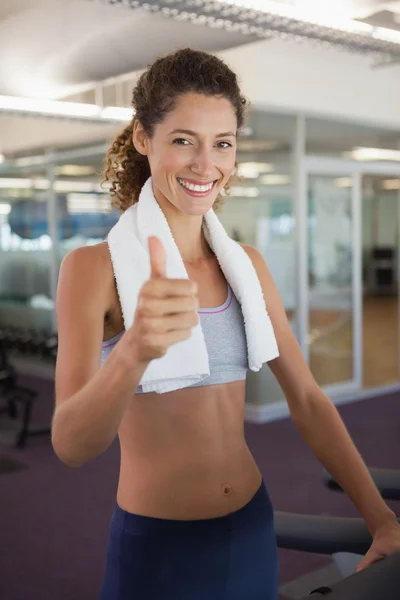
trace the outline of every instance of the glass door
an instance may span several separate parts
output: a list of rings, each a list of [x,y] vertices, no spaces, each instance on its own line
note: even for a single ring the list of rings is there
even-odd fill
[[[400,247],[399,243],[400,203],[400,167],[397,166],[398,176],[372,173],[363,175],[362,182],[363,197],[362,202],[363,312],[363,388],[367,389],[392,385],[399,381],[400,350],[399,339],[400,324],[399,313],[399,257]]]
[[[318,384],[332,396],[344,394],[361,388],[362,372],[361,337],[361,255],[360,232],[360,174],[352,172],[350,165],[339,160],[316,159],[306,159],[305,192],[303,202],[305,229],[303,233],[304,256],[303,267],[306,271],[303,278],[307,289],[303,295],[303,306],[299,306],[305,334],[303,348],[311,370]]]

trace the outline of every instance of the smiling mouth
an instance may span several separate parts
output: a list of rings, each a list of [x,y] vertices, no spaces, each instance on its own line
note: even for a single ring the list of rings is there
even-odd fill
[[[203,185],[195,184],[191,183],[184,179],[177,177],[177,180],[181,187],[182,187],[187,191],[193,194],[200,195],[205,195],[209,193],[214,187],[217,181],[217,180],[208,183]]]

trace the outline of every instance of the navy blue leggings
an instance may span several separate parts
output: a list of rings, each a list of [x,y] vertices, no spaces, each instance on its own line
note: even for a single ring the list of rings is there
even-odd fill
[[[105,572],[99,600],[278,600],[278,555],[273,520],[273,509],[264,481],[258,491],[247,505],[235,512],[222,517],[200,520],[168,520],[137,515],[124,511],[116,504],[112,515],[107,552]]]

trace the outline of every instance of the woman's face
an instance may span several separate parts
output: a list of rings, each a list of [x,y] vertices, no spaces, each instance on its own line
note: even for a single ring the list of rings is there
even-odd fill
[[[218,97],[195,94],[185,94],[178,98],[175,108],[167,114],[163,122],[157,125],[151,139],[146,137],[139,123],[135,121],[134,140],[136,148],[147,155],[151,171],[155,196],[159,203],[163,206],[166,200],[181,212],[192,215],[203,215],[211,208],[219,193],[231,176],[235,166],[237,122],[233,106],[227,99]]]

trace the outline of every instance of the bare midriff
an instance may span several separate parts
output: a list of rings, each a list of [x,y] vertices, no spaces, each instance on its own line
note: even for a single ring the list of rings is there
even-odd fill
[[[128,512],[151,517],[179,520],[206,519],[226,515],[239,509],[249,502],[260,486],[262,478],[244,438],[244,415],[245,381],[236,382],[179,390],[163,394],[152,393],[135,395],[123,418],[118,432],[121,451],[120,474],[116,501],[120,507]]]
[[[244,436],[245,380],[228,383],[190,388],[186,388],[163,394],[150,393],[134,395],[125,412],[118,431],[121,451],[120,473],[117,494],[117,504],[128,512],[145,516],[178,520],[206,519],[226,515],[239,509],[248,503],[261,485],[262,477],[246,443]],[[217,259],[212,255],[194,270],[186,264],[189,277],[198,283],[200,308],[219,306],[225,302],[227,283],[220,269]],[[99,243],[100,251],[105,253],[110,293],[108,324],[105,324],[104,340],[110,339],[123,329],[122,315],[106,246]]]

